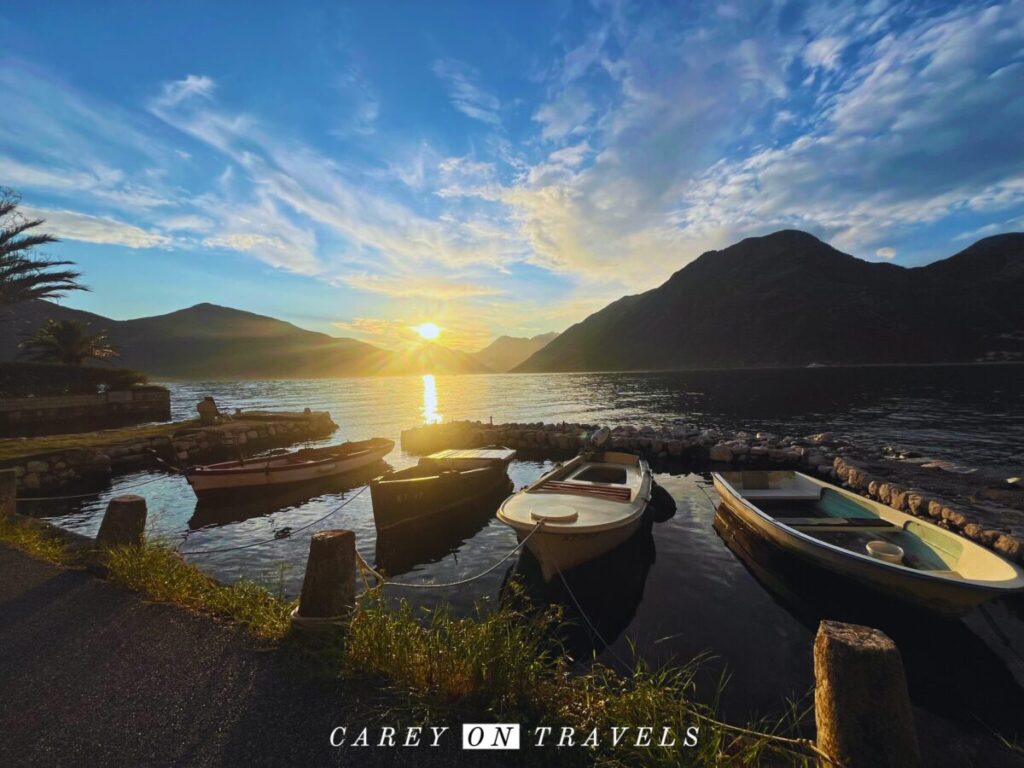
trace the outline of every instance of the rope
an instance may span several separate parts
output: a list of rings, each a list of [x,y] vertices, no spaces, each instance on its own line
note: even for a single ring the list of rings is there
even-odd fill
[[[466,585],[491,573],[520,550],[527,542],[544,524],[543,519],[510,551],[494,564],[485,570],[473,576],[455,582],[418,584],[403,582],[396,582],[388,580],[381,574],[370,566],[357,550],[356,555],[359,565],[378,579],[378,587],[391,586],[406,588],[435,589],[449,588]]]
[[[22,502],[55,501],[62,500],[66,500],[96,496],[114,489],[106,489],[77,494],[59,496],[39,497],[16,497],[15,501]],[[139,483],[123,487],[117,488],[117,492],[125,491],[144,486],[162,479],[166,479],[164,475],[160,475]]]
[[[333,508],[321,517],[306,525],[290,531],[286,537],[275,537],[271,539],[230,547],[182,551],[178,552],[182,555],[201,555],[235,551],[285,540],[293,540],[294,535],[310,528],[325,520],[352,502],[370,486],[364,485],[354,494]]]
[[[562,572],[556,567],[556,572],[569,595],[578,612],[593,634],[622,666],[627,669],[633,667],[621,657],[617,653],[612,646],[601,634],[590,620],[577,598],[570,587]]]

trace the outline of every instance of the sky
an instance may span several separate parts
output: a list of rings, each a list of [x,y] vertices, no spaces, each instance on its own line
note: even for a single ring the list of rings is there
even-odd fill
[[[626,2],[216,2],[58,2],[7,0],[0,8],[0,184],[19,191],[24,209],[62,239],[47,254],[77,261],[92,292],[70,295],[66,304],[120,319],[163,313],[207,301],[278,317],[303,327],[391,347],[402,345],[417,324],[437,323],[443,343],[472,351],[500,334],[523,336],[564,329],[622,295],[649,290],[705,251],[783,228],[802,228],[861,258],[912,266],[943,258],[990,234],[1024,228],[1024,2]]]

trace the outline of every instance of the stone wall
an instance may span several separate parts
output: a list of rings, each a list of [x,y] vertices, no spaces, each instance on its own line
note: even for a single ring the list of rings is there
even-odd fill
[[[0,398],[0,437],[33,436],[86,431],[147,422],[166,421],[170,419],[170,395],[168,389],[158,386],[141,386],[126,390],[118,390],[97,394],[48,397]]]
[[[13,469],[17,478],[19,493],[23,495],[58,494],[67,490],[102,485],[115,473],[154,465],[153,451],[169,463],[185,466],[234,458],[240,450],[246,455],[307,440],[325,438],[336,430],[337,426],[325,411],[306,414],[243,415],[229,422],[207,427],[199,427],[193,422],[169,434],[133,439],[99,447],[68,449],[2,461],[0,467]]]

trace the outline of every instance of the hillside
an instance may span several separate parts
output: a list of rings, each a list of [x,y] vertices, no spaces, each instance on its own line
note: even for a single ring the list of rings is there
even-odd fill
[[[470,356],[433,345],[430,349],[398,354],[349,338],[338,338],[307,330],[273,318],[211,304],[201,304],[164,315],[120,321],[38,300],[15,307],[0,326],[0,359],[15,359],[19,340],[49,318],[85,320],[94,329],[105,329],[122,351],[122,365],[145,371],[153,378],[311,378],[395,374],[484,372],[485,368]]]
[[[929,363],[1001,359],[1024,350],[1019,337],[1024,328],[1024,233],[990,237],[947,259],[911,270],[892,264],[866,262],[839,251],[808,233],[787,229],[764,237],[750,238],[722,250],[706,252],[653,291],[620,299],[575,325],[515,369],[520,372],[798,366],[821,364]]]
[[[520,337],[501,336],[483,349],[473,353],[474,357],[493,372],[508,372],[526,360],[532,355],[547,345],[559,335],[555,331],[528,338]]]

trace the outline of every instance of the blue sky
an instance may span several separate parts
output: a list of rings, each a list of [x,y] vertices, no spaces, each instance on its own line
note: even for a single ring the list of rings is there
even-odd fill
[[[0,96],[0,183],[21,191],[26,209],[64,239],[49,253],[78,261],[93,292],[68,297],[67,304],[119,318],[157,314],[206,300],[280,317],[310,328],[394,347],[420,322],[437,322],[452,345],[478,349],[497,334],[529,335],[564,328],[619,296],[651,288],[704,251],[784,227],[801,227],[860,257],[912,266],[949,255],[981,236],[1024,228],[1024,0],[992,3],[802,2],[290,3],[105,2],[98,4],[8,1],[0,10]]]

